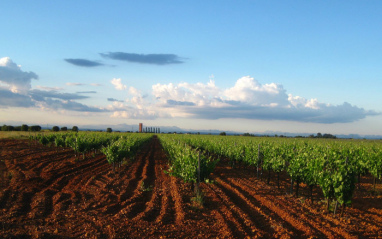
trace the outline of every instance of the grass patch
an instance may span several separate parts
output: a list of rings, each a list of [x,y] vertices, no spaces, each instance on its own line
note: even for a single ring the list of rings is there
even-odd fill
[[[48,131],[31,132],[27,131],[0,131],[0,139],[28,139],[30,135],[34,136],[40,134],[51,134],[56,132]]]

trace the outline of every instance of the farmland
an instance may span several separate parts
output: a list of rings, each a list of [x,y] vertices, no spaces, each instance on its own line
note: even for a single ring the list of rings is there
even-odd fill
[[[334,208],[345,195],[338,192],[329,197],[332,201],[327,209],[327,199],[317,180],[312,188],[301,179],[299,193],[291,192],[291,172],[292,158],[286,158],[279,171],[276,163],[266,158],[277,159],[276,148],[268,147],[266,142],[278,145],[285,145],[286,140],[274,143],[265,139],[245,140],[241,137],[189,136],[160,135],[144,139],[133,140],[120,151],[129,157],[118,157],[118,152],[109,157],[101,142],[93,142],[92,148],[80,147],[82,141],[76,137],[74,148],[56,141],[52,142],[34,139],[0,139],[0,171],[1,175],[0,196],[0,237],[9,238],[17,237],[34,238],[124,238],[161,237],[180,238],[200,237],[239,238],[378,238],[382,233],[382,186],[373,176],[373,163],[364,163],[362,174],[355,173],[351,178],[355,188],[344,204],[349,203],[342,215],[334,213]],[[196,173],[184,173],[175,167],[195,169],[192,164],[198,151],[202,152],[202,160],[212,173],[204,177],[208,180],[200,184],[203,204],[195,197],[194,188]],[[316,149],[314,145],[326,145],[328,141],[296,141],[292,149],[293,159],[298,158],[306,162],[312,155],[301,158],[306,152],[322,152],[325,147]],[[345,156],[340,165],[353,169],[358,167],[351,157]],[[114,142],[127,141],[135,134],[113,134]],[[381,142],[360,143],[378,153]],[[222,143],[227,150],[210,145],[210,140]],[[337,151],[339,145],[349,145],[348,141],[335,141]],[[262,159],[262,166],[258,172],[258,159]],[[297,150],[304,147],[305,151],[300,155]],[[179,159],[187,159],[191,164],[185,163]],[[360,183],[353,181],[359,176]],[[330,170],[327,165],[321,170]],[[109,144],[111,153],[115,151]]]

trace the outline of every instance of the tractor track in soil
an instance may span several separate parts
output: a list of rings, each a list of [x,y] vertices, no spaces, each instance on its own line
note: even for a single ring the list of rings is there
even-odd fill
[[[114,172],[108,164],[104,155],[98,153],[93,157],[90,153],[83,159],[76,160],[74,153],[71,149],[65,148],[47,147],[30,141],[6,139],[0,140],[0,211],[0,238],[9,238],[166,238],[204,238],[208,237],[229,238],[382,238],[382,196],[371,196],[366,189],[355,195],[353,207],[347,209],[344,217],[335,216],[322,211],[323,206],[321,202],[311,203],[305,202],[303,197],[296,198],[286,194],[283,190],[289,187],[287,178],[281,178],[281,189],[269,185],[264,181],[256,178],[253,169],[238,168],[231,169],[226,161],[220,161],[211,177],[215,183],[202,183],[201,188],[204,195],[204,207],[199,206],[193,202],[194,195],[192,186],[166,174],[168,167],[168,161],[158,139],[154,137],[150,142],[143,146],[134,158]],[[364,189],[370,185],[365,182]]]

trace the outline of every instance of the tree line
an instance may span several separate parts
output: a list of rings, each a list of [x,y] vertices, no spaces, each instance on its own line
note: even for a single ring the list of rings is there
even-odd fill
[[[24,124],[20,126],[4,125],[1,128],[0,126],[0,131],[28,131],[37,132],[42,130],[42,127],[38,125],[29,126],[25,124]],[[68,131],[68,129],[67,127],[63,127],[53,126],[52,131],[56,132],[61,131]],[[71,130],[71,131],[78,132],[79,130],[77,126],[73,126]]]

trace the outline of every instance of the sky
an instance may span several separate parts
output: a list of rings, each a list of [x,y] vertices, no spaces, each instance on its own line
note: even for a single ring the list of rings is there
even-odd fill
[[[146,126],[177,126],[184,129],[234,131],[253,133],[271,131],[302,133],[314,133],[382,135],[382,13],[382,1],[213,1],[38,1],[4,1],[0,5],[0,124],[56,125],[63,126],[137,124],[142,123]]]

